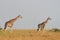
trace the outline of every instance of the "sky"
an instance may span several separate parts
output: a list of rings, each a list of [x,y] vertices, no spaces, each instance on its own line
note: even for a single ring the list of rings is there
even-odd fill
[[[13,28],[18,29],[37,29],[37,25],[40,23],[41,23],[47,19],[49,17],[52,19],[50,20],[49,20],[45,27],[45,29],[58,28],[60,28],[60,0],[0,0],[0,25],[3,29],[4,28],[5,22],[13,18],[14,18],[20,14],[23,18],[21,19],[19,19],[14,23]]]

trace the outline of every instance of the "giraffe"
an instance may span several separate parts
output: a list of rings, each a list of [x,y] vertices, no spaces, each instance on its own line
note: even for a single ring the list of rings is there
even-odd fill
[[[52,20],[51,19],[49,16],[45,21],[39,24],[38,23],[38,27],[37,31],[40,31],[38,30],[42,31],[43,31],[43,30],[45,26],[48,22],[48,20]]]
[[[10,20],[5,22],[5,24],[4,31],[7,27],[12,28],[12,26],[13,26],[15,21],[19,18],[23,18],[21,17],[23,16],[19,15],[18,16]]]

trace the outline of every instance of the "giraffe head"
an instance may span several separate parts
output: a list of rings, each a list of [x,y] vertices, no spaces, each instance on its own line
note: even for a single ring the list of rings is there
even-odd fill
[[[23,18],[21,17],[23,16],[19,15],[16,17]]]
[[[49,18],[48,16],[47,20],[51,20],[50,16]]]

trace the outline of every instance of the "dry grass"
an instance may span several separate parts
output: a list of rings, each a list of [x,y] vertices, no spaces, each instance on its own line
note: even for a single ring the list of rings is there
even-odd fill
[[[56,32],[46,31],[42,32],[34,30],[19,30],[7,31],[6,32],[2,30],[0,32],[0,40],[60,40],[60,32]]]

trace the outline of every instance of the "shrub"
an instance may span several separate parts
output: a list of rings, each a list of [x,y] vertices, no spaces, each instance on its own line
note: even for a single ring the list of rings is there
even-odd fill
[[[60,29],[56,28],[54,28],[49,31],[54,31],[55,32],[60,31]]]
[[[3,29],[1,28],[0,28],[1,31]]]

